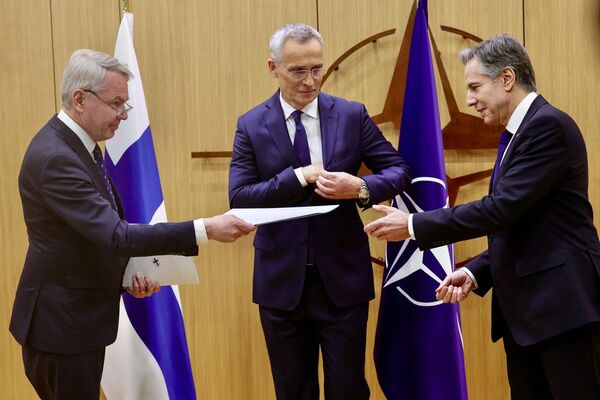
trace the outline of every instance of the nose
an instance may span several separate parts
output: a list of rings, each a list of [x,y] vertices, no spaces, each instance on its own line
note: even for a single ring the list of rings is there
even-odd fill
[[[466,102],[467,106],[473,106],[475,105],[477,101],[474,95],[469,91],[467,91]]]
[[[127,120],[128,118],[128,112],[130,112],[126,109],[124,109],[118,116],[119,119],[123,120]]]
[[[308,71],[307,76],[303,79],[303,83],[308,86],[312,86],[314,83],[314,79],[312,75],[312,71]]]

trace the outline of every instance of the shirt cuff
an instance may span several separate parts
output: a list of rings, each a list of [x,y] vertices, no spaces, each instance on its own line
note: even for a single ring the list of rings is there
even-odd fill
[[[199,245],[203,243],[208,243],[208,238],[204,222],[202,218],[200,219],[193,220],[196,239],[196,243]]]
[[[298,168],[294,169],[294,173],[295,173],[298,179],[302,186],[303,187],[309,186],[308,185],[308,183],[304,177],[302,170],[302,166]]]
[[[472,272],[466,267],[462,267],[460,270],[464,271],[469,277],[473,282],[474,284],[474,288],[477,289],[478,287],[477,281],[476,280]]]
[[[413,214],[409,214],[408,219],[408,230],[410,237],[412,240],[416,240],[413,227]]]

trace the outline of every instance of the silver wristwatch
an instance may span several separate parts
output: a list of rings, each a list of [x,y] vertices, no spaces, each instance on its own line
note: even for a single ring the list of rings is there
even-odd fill
[[[367,185],[363,178],[362,180],[361,178],[361,185],[359,190],[358,191],[358,198],[362,205],[366,205],[369,202],[370,198],[370,193]]]

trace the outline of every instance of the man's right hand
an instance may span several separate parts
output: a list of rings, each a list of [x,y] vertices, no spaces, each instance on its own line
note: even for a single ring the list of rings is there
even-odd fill
[[[223,214],[203,219],[208,239],[211,240],[215,240],[221,242],[232,242],[242,236],[246,235],[255,229],[255,226],[244,221],[236,216]]]
[[[302,172],[305,179],[308,184],[314,184],[317,180],[320,174],[323,169],[323,164],[321,163],[316,163],[303,167],[302,168]]]

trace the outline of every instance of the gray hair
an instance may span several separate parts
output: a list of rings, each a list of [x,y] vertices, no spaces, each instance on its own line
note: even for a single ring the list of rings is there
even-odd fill
[[[472,58],[477,57],[481,65],[481,73],[488,76],[493,80],[497,79],[502,70],[508,67],[512,68],[515,73],[517,83],[526,90],[530,92],[536,91],[535,74],[529,57],[526,49],[515,39],[507,34],[502,34],[493,36],[470,48],[462,50],[460,54],[460,59],[463,64],[467,64]]]
[[[270,52],[270,57],[276,62],[281,61],[281,55],[283,46],[288,39],[292,39],[300,43],[305,43],[311,40],[316,39],[323,47],[323,40],[319,32],[312,27],[308,25],[300,23],[293,23],[284,25],[274,32],[269,42]]]
[[[104,86],[107,71],[113,71],[118,72],[125,76],[129,81],[133,76],[126,65],[122,64],[115,58],[104,53],[86,49],[79,49],[72,54],[66,67],[63,74],[61,89],[61,97],[64,108],[68,110],[72,107],[72,99],[73,93],[77,90],[90,90],[96,92],[101,90]]]

